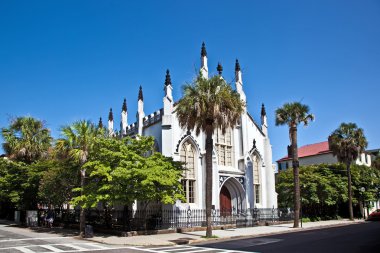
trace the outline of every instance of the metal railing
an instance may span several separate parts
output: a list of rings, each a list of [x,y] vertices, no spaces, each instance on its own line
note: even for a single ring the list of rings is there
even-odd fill
[[[108,228],[116,230],[131,231],[170,229],[183,228],[206,227],[206,209],[157,209],[135,210],[107,210],[91,209],[86,211],[86,223],[97,227]],[[246,227],[255,226],[261,222],[273,222],[290,221],[294,219],[294,214],[291,209],[267,208],[255,208],[251,209],[212,210],[212,226],[219,226]],[[55,223],[74,224],[79,224],[79,210],[63,210],[55,212]]]

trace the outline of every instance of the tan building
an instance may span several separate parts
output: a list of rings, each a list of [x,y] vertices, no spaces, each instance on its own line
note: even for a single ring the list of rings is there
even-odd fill
[[[303,165],[324,164],[322,163],[329,164],[333,164],[338,162],[337,157],[333,155],[332,151],[329,148],[328,141],[318,143],[306,145],[299,148],[298,149],[299,162],[301,166]],[[288,169],[287,168],[292,167],[292,159],[289,155],[277,160],[278,172]],[[360,155],[356,161],[356,164],[361,165],[371,166],[371,155],[366,152]]]

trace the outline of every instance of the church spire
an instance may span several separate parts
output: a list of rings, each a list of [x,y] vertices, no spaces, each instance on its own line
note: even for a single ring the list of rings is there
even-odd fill
[[[262,103],[261,114],[262,118],[264,116],[266,116],[266,112],[265,108],[264,103]]]
[[[268,128],[267,121],[266,110],[264,104],[262,104],[261,111],[261,127],[263,132],[267,137],[268,133]]]
[[[113,121],[113,115],[112,108],[110,108],[108,119],[109,121]]]
[[[207,57],[207,53],[206,49],[205,44],[206,43],[202,42],[201,55],[201,57]]]
[[[99,118],[98,127],[100,129],[104,128],[103,127],[102,117]]]
[[[126,99],[125,97],[123,103],[122,108],[122,112],[127,112],[127,106]]]
[[[235,68],[235,70],[236,72],[241,71],[240,65],[238,59],[236,59]]]
[[[240,64],[238,60],[239,59],[236,59],[235,66],[235,78],[236,90],[239,94],[241,99],[245,102],[246,101],[246,97],[244,92],[243,89],[242,75],[241,70]]]
[[[221,75],[222,75],[223,68],[221,64],[218,62],[217,69],[217,70],[220,76]]]
[[[110,108],[110,110],[108,118],[108,126],[109,136],[113,136],[114,134],[114,130],[113,132],[114,126],[113,115],[112,108]]]
[[[141,136],[143,131],[143,120],[145,116],[144,109],[143,94],[142,90],[142,86],[140,85],[138,97],[138,105],[136,117],[137,123],[137,130],[138,128],[137,134]]]
[[[207,53],[204,41],[202,44],[201,53],[201,64],[200,73],[203,77],[204,78],[208,79],[208,74],[207,57]]]
[[[120,129],[122,136],[126,134],[126,131],[128,123],[127,118],[127,105],[125,97],[123,102],[121,116]]]
[[[138,97],[138,101],[139,100],[143,101],[143,97],[142,86],[140,85]]]
[[[166,72],[165,82],[165,86],[171,85],[172,84],[171,79],[170,73],[168,68]]]

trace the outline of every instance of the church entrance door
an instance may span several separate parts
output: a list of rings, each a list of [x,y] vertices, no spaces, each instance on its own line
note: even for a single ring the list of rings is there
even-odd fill
[[[220,212],[221,216],[230,216],[231,214],[232,209],[231,200],[231,196],[229,190],[227,189],[228,188],[224,186],[221,188],[220,195]]]

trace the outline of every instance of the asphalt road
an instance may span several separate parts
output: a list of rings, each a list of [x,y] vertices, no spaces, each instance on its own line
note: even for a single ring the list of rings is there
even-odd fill
[[[380,222],[367,222],[358,224],[339,227],[305,231],[262,237],[235,240],[213,243],[203,243],[198,245],[202,247],[209,247],[217,249],[240,250],[238,251],[269,253],[276,252],[287,253],[304,252],[311,253],[315,252],[322,253],[326,253],[330,252],[337,253],[343,252],[346,253],[363,252],[367,253],[372,252],[380,253]]]
[[[157,253],[161,252],[172,253],[225,253],[260,252],[264,253],[273,252],[317,252],[325,253],[332,252],[336,253],[343,252],[347,253],[352,252],[380,252],[380,222],[369,222],[339,227],[298,232],[263,237],[259,237],[235,240],[223,241],[215,243],[205,243],[194,245],[184,245],[157,247],[113,246],[77,239],[71,234],[51,234],[31,232],[27,230],[10,228],[5,225],[0,225],[0,253],[16,253],[79,252],[116,253],[135,253],[152,252]]]

